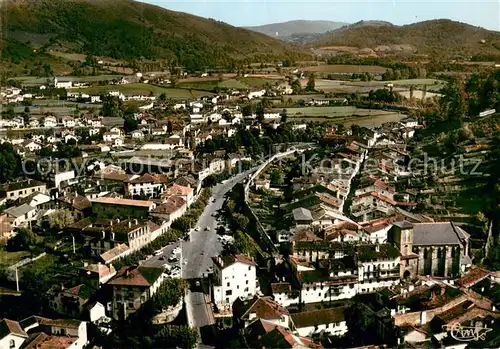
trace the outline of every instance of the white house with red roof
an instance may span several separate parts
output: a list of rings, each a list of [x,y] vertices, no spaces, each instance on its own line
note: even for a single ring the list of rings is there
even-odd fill
[[[6,319],[2,319],[0,322],[0,348],[19,349],[24,342],[28,337],[28,335],[21,327],[17,321]]]
[[[214,265],[214,274],[215,280],[213,284],[213,299],[215,304],[221,312],[230,311],[235,300],[239,298],[244,299],[252,298],[259,291],[257,283],[256,272],[256,264],[251,258],[245,255],[232,255],[224,254],[212,258]]]

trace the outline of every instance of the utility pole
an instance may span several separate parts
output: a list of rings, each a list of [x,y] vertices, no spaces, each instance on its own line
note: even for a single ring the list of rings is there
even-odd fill
[[[19,287],[19,283],[18,270],[17,265],[15,269],[16,285],[16,289],[18,293],[20,291]]]

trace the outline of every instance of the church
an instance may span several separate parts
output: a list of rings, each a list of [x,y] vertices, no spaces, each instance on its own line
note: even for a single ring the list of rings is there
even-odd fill
[[[469,243],[470,235],[461,228],[452,222],[422,223],[411,223],[405,220],[404,221],[394,222],[389,232],[388,239],[392,243],[399,249],[401,254],[400,259],[401,262],[400,269],[401,278],[412,278],[418,275],[426,275],[451,279],[459,277],[466,268],[472,264],[469,254]]]

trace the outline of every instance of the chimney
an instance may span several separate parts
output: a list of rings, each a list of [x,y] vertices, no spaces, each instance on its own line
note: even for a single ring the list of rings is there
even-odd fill
[[[129,219],[128,223],[128,227],[131,228],[131,222]]]
[[[134,219],[134,224],[137,225],[138,225],[138,220],[136,219]]]

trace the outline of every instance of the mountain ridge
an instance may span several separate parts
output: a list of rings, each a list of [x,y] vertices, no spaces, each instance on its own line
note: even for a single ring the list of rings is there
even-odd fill
[[[307,43],[308,46],[317,48],[341,46],[369,50],[376,52],[389,47],[389,51],[393,53],[398,51],[398,46],[404,45],[413,47],[413,52],[441,57],[446,56],[500,55],[500,32],[492,31],[465,23],[444,19],[424,21],[400,26],[391,24],[377,25],[370,25],[370,22],[360,22],[321,35],[313,41]]]
[[[324,33],[328,31],[340,28],[348,24],[344,22],[321,20],[291,20],[293,21],[279,22],[256,26],[245,26],[243,28],[286,41],[293,41],[291,37],[303,35],[311,35]],[[277,32],[279,36],[275,36]]]
[[[190,69],[199,69],[204,66],[228,65],[231,60],[251,59],[258,56],[271,56],[282,57],[296,54],[301,55],[300,50],[273,38],[241,28],[234,27],[223,22],[165,9],[161,7],[131,0],[38,0],[34,1],[18,0],[9,0],[0,4],[6,20],[2,27],[7,39],[18,45],[27,43],[18,39],[32,36],[41,40],[39,44],[44,50],[59,50],[63,52],[80,53],[129,60],[145,58],[153,60],[158,59],[167,60],[172,65],[183,65]]]

